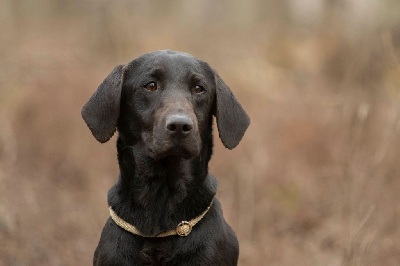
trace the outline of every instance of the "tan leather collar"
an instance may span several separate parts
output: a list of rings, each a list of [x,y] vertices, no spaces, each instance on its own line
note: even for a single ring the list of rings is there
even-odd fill
[[[111,206],[109,206],[110,215],[115,223],[119,226],[127,231],[140,236],[145,237],[165,237],[174,235],[185,236],[189,235],[192,230],[192,227],[195,225],[202,219],[212,206],[214,199],[213,199],[210,204],[208,208],[200,215],[197,217],[189,221],[182,221],[182,222],[178,224],[176,229],[167,231],[159,234],[155,236],[150,236],[142,234],[136,227],[129,223],[125,221],[121,218],[112,210]]]

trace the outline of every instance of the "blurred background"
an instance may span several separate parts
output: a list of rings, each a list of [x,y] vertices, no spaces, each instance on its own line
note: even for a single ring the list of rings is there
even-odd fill
[[[400,2],[396,0],[291,0],[178,1],[100,0],[69,1],[57,0],[0,0],[0,265],[90,265],[104,224],[108,216],[106,193],[116,181],[118,170],[115,144],[116,138],[102,145],[95,140],[81,118],[80,109],[115,65],[126,63],[146,52],[163,49],[184,51],[210,63],[230,86],[252,119],[252,123],[240,145],[230,152],[224,148],[215,133],[215,152],[209,169],[219,180],[218,196],[222,203],[225,217],[237,233],[240,243],[240,265],[400,265]]]

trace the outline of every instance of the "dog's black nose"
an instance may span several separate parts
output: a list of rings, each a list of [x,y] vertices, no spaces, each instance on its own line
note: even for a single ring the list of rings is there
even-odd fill
[[[179,137],[183,137],[188,135],[191,131],[193,127],[193,122],[188,116],[179,114],[175,114],[169,116],[166,121],[166,128],[168,132],[172,135]]]

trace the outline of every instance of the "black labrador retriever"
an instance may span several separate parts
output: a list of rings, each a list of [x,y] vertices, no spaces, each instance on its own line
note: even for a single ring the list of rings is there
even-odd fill
[[[166,50],[148,53],[132,61],[126,65],[118,65],[105,79],[82,109],[82,116],[96,139],[102,143],[108,141],[117,129],[119,133],[117,145],[120,174],[117,182],[108,192],[108,202],[111,215],[103,230],[100,241],[94,255],[94,265],[237,265],[239,249],[236,235],[224,219],[219,201],[214,198],[217,190],[217,181],[208,171],[208,164],[211,157],[213,145],[212,130],[212,115],[216,116],[219,135],[225,147],[231,149],[238,145],[251,121],[226,84],[208,64],[185,53]]]

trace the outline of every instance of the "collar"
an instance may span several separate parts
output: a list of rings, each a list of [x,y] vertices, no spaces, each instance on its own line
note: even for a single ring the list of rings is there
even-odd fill
[[[119,226],[125,230],[132,233],[133,234],[138,235],[144,237],[165,237],[174,235],[185,236],[189,235],[192,230],[192,227],[196,225],[205,215],[209,210],[213,204],[214,198],[213,198],[208,208],[200,215],[193,219],[189,221],[183,221],[181,222],[177,225],[176,229],[170,230],[159,234],[155,236],[144,235],[134,226],[125,221],[116,214],[111,207],[110,205],[109,207],[110,215],[114,222]]]

